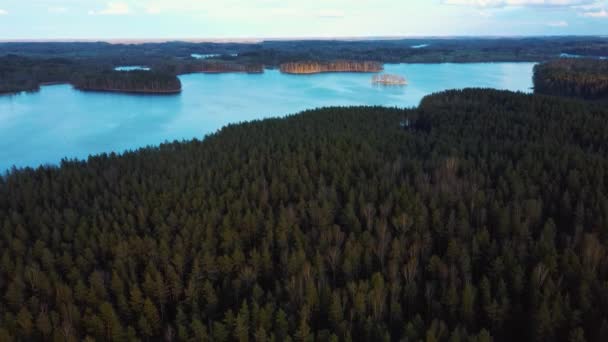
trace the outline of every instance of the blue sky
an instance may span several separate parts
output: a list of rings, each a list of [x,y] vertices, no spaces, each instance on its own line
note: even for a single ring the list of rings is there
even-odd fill
[[[297,37],[386,36],[453,35],[608,35],[608,0],[418,0],[244,0],[4,0],[0,0],[0,40],[21,39],[51,39],[70,38],[74,39],[213,38]]]

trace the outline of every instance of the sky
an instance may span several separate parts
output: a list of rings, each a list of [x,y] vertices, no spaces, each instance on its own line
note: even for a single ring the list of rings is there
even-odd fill
[[[41,39],[102,39],[242,38],[364,37],[383,36],[410,36],[515,35],[608,35],[608,0],[354,0],[110,0],[0,0],[0,40]]]

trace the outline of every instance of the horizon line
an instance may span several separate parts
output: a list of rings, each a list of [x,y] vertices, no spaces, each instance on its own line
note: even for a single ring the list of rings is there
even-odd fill
[[[20,38],[0,39],[0,43],[38,43],[67,42],[72,43],[85,42],[104,42],[112,44],[133,44],[156,43],[180,42],[199,43],[261,43],[265,41],[300,41],[323,40],[364,41],[373,40],[427,39],[446,39],[469,38],[489,39],[502,38],[532,38],[589,37],[608,38],[608,35],[577,35],[573,34],[553,35],[500,35],[495,35],[380,35],[358,36],[287,36],[281,37],[277,36],[261,37],[192,37],[146,38]]]

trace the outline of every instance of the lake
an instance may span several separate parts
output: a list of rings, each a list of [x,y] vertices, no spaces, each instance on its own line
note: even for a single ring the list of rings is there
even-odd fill
[[[485,87],[531,92],[533,63],[474,63],[470,64],[404,64],[386,65],[385,71],[406,77],[410,85],[396,87],[372,85],[371,80],[373,74],[337,73],[310,75],[288,75],[269,69],[263,74],[195,74],[180,76],[184,92],[173,96],[158,96],[74,91],[70,85],[43,86],[39,92],[0,96],[0,170],[5,170],[14,165],[20,167],[58,164],[62,158],[85,158],[90,155],[106,152],[122,152],[168,141],[198,138],[216,131],[227,124],[289,114],[316,107],[343,105],[377,105],[407,107],[416,106],[424,95],[447,89],[473,87]]]

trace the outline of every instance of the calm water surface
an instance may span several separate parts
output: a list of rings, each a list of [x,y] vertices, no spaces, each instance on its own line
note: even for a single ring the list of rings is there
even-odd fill
[[[311,108],[339,105],[378,105],[407,107],[416,106],[424,95],[447,89],[470,87],[488,87],[529,92],[532,86],[532,63],[482,63],[478,64],[414,64],[386,65],[386,72],[405,76],[411,84],[405,87],[384,87],[371,85],[371,74],[337,73],[313,75],[284,75],[275,70],[268,70],[263,74],[196,74],[182,76],[183,93],[175,96],[154,96],[82,92],[74,90],[68,85],[45,86],[38,92],[0,97],[0,171],[14,166],[20,167],[59,163],[62,158],[85,158],[90,155],[105,152],[122,152],[167,141],[197,138],[202,138],[205,134],[214,132],[226,124],[294,113]]]

